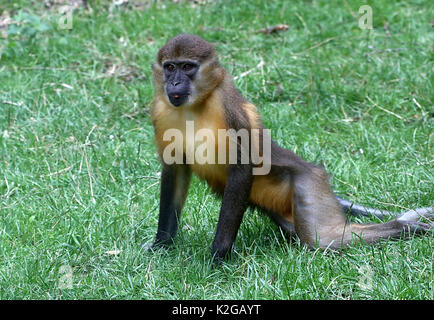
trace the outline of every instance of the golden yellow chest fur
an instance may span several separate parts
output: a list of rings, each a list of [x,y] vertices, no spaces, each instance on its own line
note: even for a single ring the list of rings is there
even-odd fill
[[[226,174],[227,164],[218,164],[217,154],[218,156],[218,129],[227,129],[225,121],[224,112],[218,95],[214,94],[206,100],[205,104],[183,108],[177,108],[170,105],[164,100],[155,101],[152,113],[152,118],[155,130],[155,136],[160,156],[162,158],[164,149],[171,144],[179,144],[175,147],[179,149],[185,154],[195,155],[198,147],[202,145],[203,141],[196,140],[197,134],[200,130],[205,129],[215,138],[214,143],[214,153],[215,157],[212,161],[201,164],[196,161],[190,163],[191,170],[201,178],[206,180],[211,186],[219,191],[222,191],[226,182]],[[164,140],[164,132],[175,129],[182,135],[182,139]],[[193,150],[186,150],[191,147]]]

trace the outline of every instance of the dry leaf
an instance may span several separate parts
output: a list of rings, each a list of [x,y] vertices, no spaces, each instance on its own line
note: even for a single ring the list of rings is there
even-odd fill
[[[125,81],[128,82],[135,79],[140,79],[144,78],[144,76],[139,68],[133,65],[129,65],[123,64],[119,61],[114,62],[108,59],[104,63],[104,74],[96,78],[111,77],[116,77],[120,78]]]
[[[13,22],[8,11],[4,10],[0,16],[0,37],[6,39],[7,39],[8,35],[7,36],[6,30],[9,24],[12,24]]]
[[[268,34],[285,31],[289,29],[289,26],[284,24],[280,24],[275,26],[274,26],[263,29],[258,30],[257,32],[260,33]]]
[[[87,0],[45,0],[44,2],[44,6],[49,9],[56,8],[54,7],[68,6],[76,9],[87,5]]]
[[[119,255],[121,252],[121,250],[112,250],[104,252],[109,255]]]

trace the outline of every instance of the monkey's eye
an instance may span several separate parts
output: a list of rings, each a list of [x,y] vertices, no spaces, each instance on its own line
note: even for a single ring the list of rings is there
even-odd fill
[[[171,72],[175,70],[175,66],[173,64],[169,64],[165,66],[166,70],[169,70],[167,71]]]
[[[183,70],[186,71],[191,71],[194,67],[194,65],[192,64],[187,63],[183,65]]]

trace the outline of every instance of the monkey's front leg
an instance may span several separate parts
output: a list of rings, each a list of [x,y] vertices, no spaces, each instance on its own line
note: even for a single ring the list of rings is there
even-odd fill
[[[252,170],[250,165],[233,165],[228,170],[228,174],[225,188],[215,237],[212,246],[212,251],[214,263],[218,263],[229,255],[234,242],[244,214],[247,207],[253,179],[252,174]]]
[[[153,247],[164,245],[168,245],[172,243],[178,228],[178,224],[186,197],[191,177],[191,169],[186,165],[177,164],[169,165],[163,164],[161,179],[160,210],[157,234]]]

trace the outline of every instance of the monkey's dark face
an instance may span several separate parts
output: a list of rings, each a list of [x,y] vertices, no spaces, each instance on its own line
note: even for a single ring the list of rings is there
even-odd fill
[[[178,107],[188,102],[189,99],[193,92],[193,82],[196,75],[199,69],[199,63],[195,61],[191,60],[168,60],[163,62],[163,70],[166,83],[166,93],[171,104]]]
[[[188,107],[199,106],[223,79],[225,72],[216,59],[213,45],[197,36],[182,34],[171,39],[158,51],[157,60],[153,65],[154,84],[157,92],[157,96],[162,97],[174,107]]]

